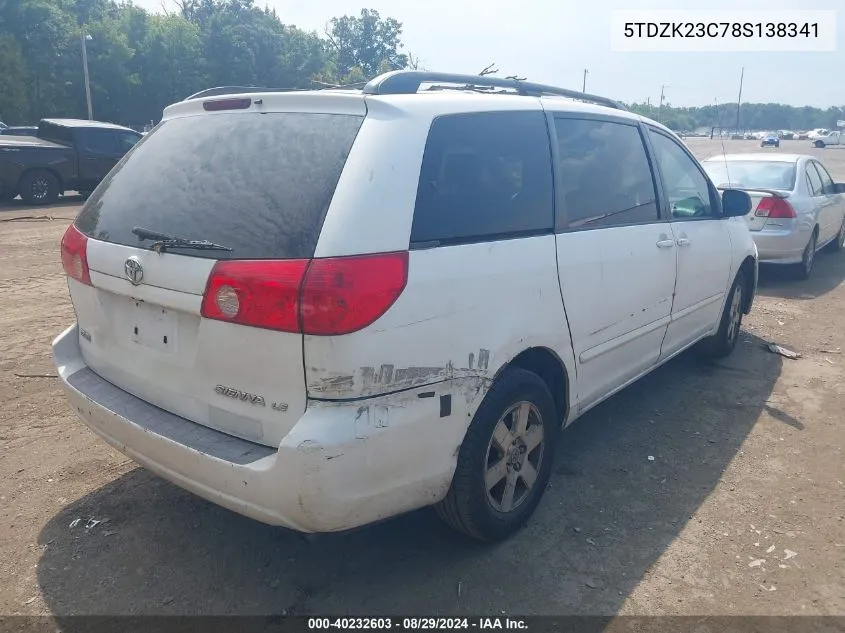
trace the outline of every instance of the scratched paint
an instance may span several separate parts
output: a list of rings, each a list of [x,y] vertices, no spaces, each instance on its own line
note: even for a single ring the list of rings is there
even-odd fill
[[[470,377],[487,375],[490,361],[490,351],[483,348],[468,354],[466,367],[458,368],[450,361],[444,366],[423,366],[397,367],[392,363],[385,363],[378,366],[362,366],[353,374],[329,374],[314,367],[310,368],[311,373],[321,377],[312,379],[308,382],[308,393],[313,397],[349,397],[372,396],[391,391],[413,388],[418,386]]]

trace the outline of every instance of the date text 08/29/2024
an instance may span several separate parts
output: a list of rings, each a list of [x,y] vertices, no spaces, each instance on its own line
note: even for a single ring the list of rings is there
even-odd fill
[[[455,618],[437,617],[404,617],[400,618],[382,617],[351,617],[331,618],[309,617],[307,621],[307,630],[311,631],[326,630],[397,630],[407,631],[424,630],[432,631],[455,630],[527,630],[528,626],[524,618],[500,617],[483,617],[473,618],[459,617]]]

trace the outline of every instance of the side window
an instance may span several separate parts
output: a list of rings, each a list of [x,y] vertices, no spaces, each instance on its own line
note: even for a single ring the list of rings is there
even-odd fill
[[[637,126],[609,121],[555,117],[556,136],[559,152],[559,181],[566,210],[569,228],[594,228],[658,221],[659,215],[651,169],[640,132]]]
[[[118,152],[123,153],[127,152],[140,140],[141,136],[137,134],[128,132],[117,132],[116,136],[118,148]]]
[[[823,189],[822,182],[817,170],[814,167],[812,161],[807,163],[806,168],[806,173],[808,181],[808,187],[812,196],[815,197],[823,195]]]
[[[673,220],[715,217],[718,212],[714,205],[707,179],[696,163],[682,147],[674,140],[660,132],[652,131],[651,136],[657,159],[666,190]]]
[[[504,112],[449,115],[435,119],[429,132],[422,162],[410,242],[458,242],[552,231],[554,210],[551,154],[545,117],[542,112]]]
[[[79,131],[82,136],[84,148],[91,153],[104,154],[114,154],[116,150],[115,147],[115,141],[113,132],[109,130],[91,129],[83,129]]]
[[[824,194],[830,194],[833,190],[834,181],[825,168],[819,162],[813,161],[812,163],[816,169],[820,178],[822,186],[822,190]]]

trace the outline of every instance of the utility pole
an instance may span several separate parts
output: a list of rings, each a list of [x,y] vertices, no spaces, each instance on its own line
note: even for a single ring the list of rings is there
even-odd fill
[[[737,104],[736,125],[736,134],[739,134],[740,117],[741,101],[742,89],[743,85],[744,73],[744,67],[742,67],[740,80],[739,87],[739,91]]]
[[[666,87],[672,87],[668,85],[662,85],[661,88],[659,107],[658,114],[658,122],[662,122],[662,111],[664,100],[664,92]]]
[[[714,105],[716,113],[716,121],[715,126],[711,127],[710,139],[712,140],[713,138],[715,128],[720,126],[720,114],[718,102],[718,98],[714,97]]]
[[[584,68],[582,87],[582,92],[586,93],[586,78],[588,73],[589,73],[588,69]]]
[[[93,120],[92,106],[90,88],[89,76],[86,41],[91,39],[91,36],[86,34],[83,30],[81,37],[84,78],[87,105],[88,119]]]

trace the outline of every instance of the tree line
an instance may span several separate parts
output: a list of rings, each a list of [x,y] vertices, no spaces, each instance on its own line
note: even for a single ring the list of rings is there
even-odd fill
[[[834,106],[824,109],[807,106],[798,107],[775,103],[742,103],[740,107],[735,103],[717,104],[698,107],[673,107],[665,103],[663,108],[645,103],[635,103],[630,106],[633,111],[653,119],[658,120],[671,129],[678,131],[693,131],[699,128],[747,131],[772,131],[781,130],[804,131],[820,128],[835,128],[837,121],[845,120],[845,106]]]
[[[88,118],[82,66],[83,39],[87,53],[94,118],[136,127],[158,120],[164,107],[204,88],[228,85],[298,88],[357,83],[389,70],[416,67],[416,60],[403,49],[401,22],[364,8],[359,15],[332,17],[321,34],[288,24],[274,9],[256,7],[255,0],[165,0],[163,13],[152,13],[123,0],[0,0],[0,119],[9,124],[31,124],[46,116]],[[740,109],[740,129],[795,129],[830,128],[845,117],[845,107],[818,108],[744,103]],[[732,129],[736,126],[736,103],[687,108],[634,103],[629,107],[676,130],[717,127]]]
[[[82,57],[83,37],[87,54],[94,119],[138,126],[160,118],[163,107],[206,88],[225,85],[299,88],[360,82],[386,71],[409,67],[414,58],[403,51],[401,22],[364,8],[359,15],[331,18],[322,34],[287,25],[274,9],[256,7],[254,0],[167,0],[164,13],[151,13],[128,2],[109,0],[0,0],[0,119],[9,124],[29,124],[47,116],[87,118]]]

